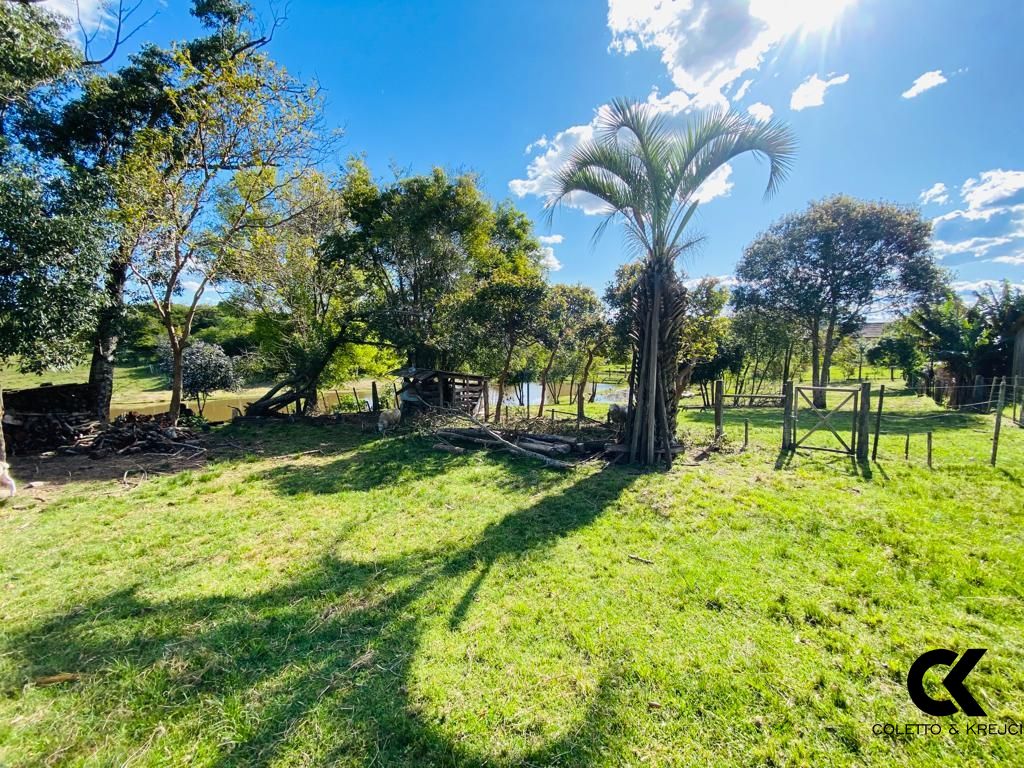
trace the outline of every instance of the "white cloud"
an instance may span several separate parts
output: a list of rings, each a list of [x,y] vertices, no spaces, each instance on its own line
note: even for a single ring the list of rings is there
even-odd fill
[[[932,222],[936,224],[957,219],[964,219],[970,221],[989,221],[993,216],[1016,212],[1024,210],[1024,203],[1008,204],[996,204],[1015,196],[1024,191],[1024,171],[995,169],[980,173],[978,177],[967,179],[961,187],[961,197],[967,208],[950,211],[934,218]]]
[[[673,88],[662,93],[652,88],[646,102],[659,113],[670,115],[711,107],[728,108],[730,102],[723,94],[740,83],[733,97],[739,100],[746,94],[766,57],[789,38],[829,29],[851,0],[656,0],[609,0],[607,24],[612,36],[609,50],[627,55],[642,48],[659,51]],[[529,159],[525,177],[509,181],[509,190],[518,197],[530,195],[546,198],[551,192],[552,178],[576,146],[593,136],[596,125],[596,117],[586,124],[571,126],[553,135],[549,132],[526,148]],[[608,209],[593,198],[573,197],[564,202],[588,213],[606,213]]]
[[[540,260],[540,265],[544,268],[552,272],[561,270],[563,265],[561,263],[554,254],[553,248],[549,247],[542,248],[543,255],[544,254]]]
[[[974,281],[955,281],[951,283],[951,288],[956,292],[962,294],[970,294],[982,292],[990,288],[998,288],[1001,284],[1001,280],[993,279],[982,279]],[[1020,290],[1024,290],[1024,283],[1011,283],[1011,288]]]
[[[610,49],[627,54],[641,47],[660,50],[662,60],[675,87],[708,103],[720,103],[724,98],[721,93],[748,72],[757,71],[767,54],[787,38],[795,34],[828,30],[851,0],[677,0],[609,0],[607,23],[612,35]],[[735,98],[741,98],[749,84],[740,85]]]
[[[1018,252],[1020,253],[1009,255],[999,256],[993,259],[994,262],[1008,264],[1016,266],[1024,266],[1024,252]]]
[[[748,79],[743,82],[732,97],[732,101],[738,101],[742,99],[746,94],[749,88],[752,84],[754,80]]]
[[[981,209],[993,203],[1011,196],[1024,189],[1024,171],[1008,171],[1000,169],[996,169],[981,173],[978,179],[971,178],[965,181],[961,188],[961,196],[971,210]]]
[[[537,238],[539,242],[546,245],[561,244],[564,239],[563,235],[559,234],[554,234],[556,235],[540,236]]]
[[[726,163],[713,172],[699,188],[693,196],[694,202],[707,203],[716,198],[727,196],[734,185],[729,179],[733,170],[730,163]]]
[[[935,70],[926,72],[916,78],[910,88],[902,93],[903,99],[911,99],[928,90],[947,82],[947,78],[943,75],[941,70]]]
[[[944,204],[948,203],[949,199],[947,192],[947,188],[945,184],[941,182],[937,182],[931,187],[921,193],[919,197],[922,204],[927,204],[931,203],[940,204]]]
[[[790,107],[796,111],[823,105],[825,94],[828,88],[845,83],[849,80],[849,74],[838,75],[822,81],[816,74],[809,77],[794,90],[791,96]]]
[[[537,149],[543,149],[549,144],[546,136],[542,135],[540,138],[529,144],[528,144],[524,150],[524,154],[530,154]]]
[[[531,195],[547,199],[553,191],[553,178],[579,144],[591,140],[594,136],[597,120],[597,115],[589,124],[573,126],[558,133],[543,145],[544,151],[530,160],[525,179],[514,179],[509,182],[509,189],[511,193],[520,198]],[[599,200],[589,195],[572,195],[563,201],[567,206],[579,209],[588,214],[607,213],[607,206]]]
[[[691,290],[695,288],[705,279],[710,278],[716,280],[719,287],[733,287],[739,283],[738,279],[732,274],[713,276],[708,275],[700,278],[689,278],[684,281],[684,286]]]
[[[934,240],[933,245],[933,250],[938,258],[944,258],[949,255],[965,253],[970,253],[977,258],[983,257],[994,248],[1013,242],[1014,238],[1009,236],[978,236],[955,242],[949,242],[942,240]]]
[[[771,119],[773,115],[773,109],[768,105],[761,102],[757,102],[748,106],[748,111],[755,119],[762,121],[767,121]]]

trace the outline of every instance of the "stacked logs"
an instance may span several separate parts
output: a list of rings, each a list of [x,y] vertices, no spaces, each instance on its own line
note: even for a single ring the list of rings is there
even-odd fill
[[[28,414],[6,413],[3,422],[8,451],[12,455],[25,455],[76,444],[94,434],[101,424],[89,414]]]
[[[64,449],[65,453],[87,454],[92,458],[103,458],[113,455],[145,454],[178,455],[184,453],[196,454],[205,451],[199,444],[198,436],[192,430],[174,423],[166,414],[151,415],[126,414],[118,417],[104,428]]]
[[[154,415],[125,414],[105,425],[85,414],[7,414],[4,423],[10,453],[21,455],[53,450],[66,455],[87,455],[91,458],[98,459],[110,456],[146,453],[167,455],[192,454],[203,452],[193,430],[173,424],[166,414]]]

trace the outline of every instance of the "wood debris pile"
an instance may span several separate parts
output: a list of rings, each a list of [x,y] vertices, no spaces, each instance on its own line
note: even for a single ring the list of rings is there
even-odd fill
[[[30,413],[26,414],[14,413],[4,414],[3,424],[8,450],[11,455],[25,455],[73,445],[94,434],[101,423],[89,414],[78,413],[50,414]]]
[[[124,414],[105,425],[86,414],[7,414],[4,420],[5,433],[11,454],[23,455],[54,450],[65,455],[85,455],[97,459],[115,455],[148,454],[175,455],[185,454],[194,455],[206,451],[200,445],[197,433],[186,427],[173,424],[166,414],[154,415]]]
[[[420,420],[418,426],[431,437],[441,440],[433,446],[440,451],[461,452],[454,449],[467,445],[505,451],[539,460],[548,466],[561,469],[573,467],[572,463],[605,453],[615,434],[609,429],[589,430],[575,434],[559,434],[539,431],[536,427],[544,428],[549,423],[537,420],[511,425],[494,425],[485,423],[466,413],[434,407]],[[469,422],[472,426],[463,426],[459,423]]]
[[[198,454],[206,451],[200,444],[198,435],[189,428],[174,424],[166,414],[151,415],[126,414],[116,418],[105,427],[79,440],[73,445],[65,447],[62,452],[68,453],[85,454],[97,459],[113,455],[126,455],[143,453],[165,455]]]

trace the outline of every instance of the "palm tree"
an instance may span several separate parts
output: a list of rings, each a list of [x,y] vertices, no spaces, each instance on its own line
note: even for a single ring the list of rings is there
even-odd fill
[[[686,290],[674,263],[695,241],[686,237],[686,229],[697,207],[696,192],[703,182],[727,162],[748,151],[768,159],[771,167],[765,197],[772,195],[786,176],[796,145],[790,130],[778,121],[765,122],[727,112],[713,111],[691,122],[684,131],[672,131],[665,118],[640,101],[616,100],[602,110],[596,140],[579,145],[558,173],[548,204],[549,214],[570,195],[587,192],[606,203],[609,215],[594,234],[597,238],[613,219],[623,221],[629,242],[636,248],[642,266],[633,292],[630,322],[633,357],[625,438],[631,463],[656,464],[658,451],[671,466],[676,424],[677,405],[674,396],[680,337],[685,318]]]

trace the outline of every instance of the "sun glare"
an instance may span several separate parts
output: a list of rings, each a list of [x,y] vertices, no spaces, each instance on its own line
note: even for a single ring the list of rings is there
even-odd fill
[[[751,14],[765,21],[774,29],[786,34],[790,34],[799,30],[804,33],[827,31],[832,28],[847,7],[853,4],[854,0],[752,0],[750,7]]]

